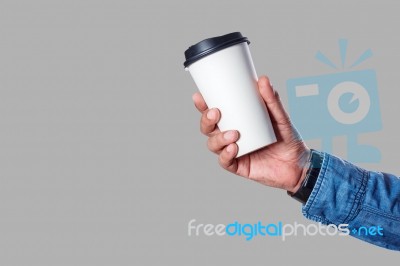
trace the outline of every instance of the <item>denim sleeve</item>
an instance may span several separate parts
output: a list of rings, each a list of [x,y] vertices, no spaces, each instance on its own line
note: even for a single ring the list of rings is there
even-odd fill
[[[321,153],[323,160],[321,170],[316,183],[308,200],[303,207],[302,212],[306,218],[325,224],[347,224],[351,235],[361,240],[386,248],[400,251],[400,178],[390,174],[378,172],[368,171],[327,153]]]

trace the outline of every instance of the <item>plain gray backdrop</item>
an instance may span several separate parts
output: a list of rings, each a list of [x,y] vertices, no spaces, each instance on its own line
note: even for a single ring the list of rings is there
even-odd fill
[[[383,131],[361,135],[363,142],[379,147],[382,153],[382,163],[360,166],[400,174],[398,159],[398,114],[400,46],[398,1],[214,1],[142,1],[102,0],[58,1],[16,1],[0,0],[0,265],[281,265],[291,265],[300,261],[328,265],[345,264],[350,260],[365,264],[388,263],[398,257],[398,253],[379,248],[350,237],[293,237],[283,242],[278,238],[266,237],[247,241],[239,237],[188,237],[186,224],[193,218],[199,223],[257,222],[312,223],[302,216],[300,204],[288,197],[284,191],[263,186],[226,172],[219,167],[216,156],[206,150],[206,138],[199,133],[199,116],[190,97],[197,90],[190,76],[183,68],[184,51],[190,45],[205,38],[239,30],[251,40],[251,49],[258,75],[267,74],[287,105],[286,80],[290,78],[331,73],[335,72],[313,58],[319,49],[335,60],[339,60],[337,40],[344,37],[349,40],[349,61],[353,60],[364,50],[371,48],[375,55],[358,69],[374,68],[377,74],[383,125]],[[340,155],[346,151],[339,138],[334,150]]]

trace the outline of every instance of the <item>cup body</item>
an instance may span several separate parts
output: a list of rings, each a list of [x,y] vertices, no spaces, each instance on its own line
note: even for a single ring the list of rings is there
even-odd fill
[[[206,102],[209,108],[219,108],[221,116],[218,126],[221,131],[232,130],[238,130],[240,135],[237,144],[239,148],[237,157],[244,155],[276,142],[276,138],[266,106],[258,90],[257,80],[258,80],[256,72],[247,42],[241,42],[205,56],[186,67]]]

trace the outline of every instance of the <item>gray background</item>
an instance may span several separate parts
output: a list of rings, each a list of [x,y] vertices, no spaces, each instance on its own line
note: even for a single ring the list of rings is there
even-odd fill
[[[339,62],[337,39],[349,38],[348,61],[353,61],[364,50],[371,48],[375,55],[357,69],[374,68],[377,73],[383,123],[383,131],[362,135],[363,141],[379,147],[382,152],[382,163],[363,166],[399,174],[398,153],[398,73],[400,58],[400,40],[398,32],[400,3],[393,1],[212,1],[85,1],[0,1],[0,265],[273,265],[280,261],[288,264],[311,259],[327,265],[355,259],[361,263],[375,264],[399,257],[397,253],[382,249],[349,237],[293,237],[284,242],[275,238],[259,238],[248,242],[238,237],[187,237],[187,222],[194,218],[200,223],[262,222],[311,223],[301,216],[299,204],[286,196],[285,192],[242,179],[220,169],[215,156],[206,150],[205,139],[199,132],[199,115],[193,106],[190,96],[197,90],[188,73],[183,70],[183,52],[190,45],[204,38],[239,30],[252,41],[251,48],[258,74],[268,74],[286,104],[286,79],[335,72],[313,59],[318,49]],[[344,145],[336,145],[335,150],[339,155],[345,152]]]

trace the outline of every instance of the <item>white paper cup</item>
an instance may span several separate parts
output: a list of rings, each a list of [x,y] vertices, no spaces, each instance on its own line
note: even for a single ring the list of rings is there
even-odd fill
[[[206,102],[209,108],[218,108],[222,114],[218,126],[221,131],[234,130],[238,130],[240,135],[237,144],[239,148],[237,157],[247,154],[273,143],[277,141],[266,106],[259,93],[257,85],[257,75],[253,63],[248,44],[248,39],[244,37],[238,32],[208,39],[191,46],[185,53],[186,60],[184,64],[186,70],[188,70]]]

